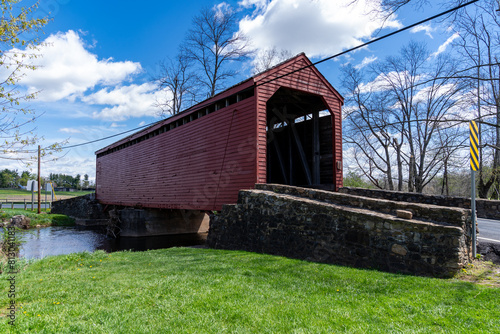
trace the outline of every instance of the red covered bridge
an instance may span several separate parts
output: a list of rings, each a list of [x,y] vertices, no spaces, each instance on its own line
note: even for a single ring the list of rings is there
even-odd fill
[[[239,189],[253,188],[256,183],[274,183],[304,186],[325,186],[337,189],[342,186],[342,169],[341,110],[343,99],[303,53],[222,92],[180,113],[97,151],[96,196],[101,203],[122,206],[198,210],[220,210],[223,204],[236,203]],[[286,76],[282,76],[307,66],[309,67]]]

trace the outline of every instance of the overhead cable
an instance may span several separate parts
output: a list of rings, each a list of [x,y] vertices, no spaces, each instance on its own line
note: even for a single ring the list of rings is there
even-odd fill
[[[473,0],[440,13],[415,23],[387,34],[364,43],[326,58],[323,59],[279,76],[260,83],[254,86],[258,87],[270,83],[274,81],[293,74],[308,68],[338,57],[387,38],[412,28],[427,22],[446,15],[479,1],[480,0]],[[110,136],[74,145],[66,146],[59,148],[60,150],[74,148],[105,140],[131,132],[146,128],[154,125],[162,121],[157,121],[145,125]],[[195,106],[203,108],[204,104]],[[206,105],[210,105],[207,102]]]

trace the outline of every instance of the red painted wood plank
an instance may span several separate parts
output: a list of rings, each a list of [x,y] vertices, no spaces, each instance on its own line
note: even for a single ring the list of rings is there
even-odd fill
[[[336,153],[336,159],[341,159],[341,110],[342,98],[316,69],[313,67],[267,84],[257,87],[252,97],[219,110],[176,128],[123,149],[98,158],[96,168],[97,198],[106,204],[139,205],[146,207],[173,208],[194,208],[204,210],[220,210],[223,204],[236,202],[239,188],[252,188],[256,182],[266,182],[267,157],[266,110],[267,102],[280,87],[287,87],[322,96],[332,116],[334,138],[333,149]],[[293,60],[232,88],[210,100],[202,102],[185,113],[159,123],[153,127],[137,133],[98,151],[100,153],[156,130],[161,126],[172,123],[190,113],[195,113],[208,103],[227,97],[243,89],[311,63],[305,56],[299,56]],[[336,171],[337,187],[342,181],[342,171]]]

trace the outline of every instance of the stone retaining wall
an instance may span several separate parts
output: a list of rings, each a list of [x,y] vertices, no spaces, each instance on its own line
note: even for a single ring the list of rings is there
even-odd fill
[[[392,213],[397,203],[386,202],[378,206],[385,212],[373,211],[377,206],[371,199],[302,188],[272,185],[257,185],[258,190],[240,190],[238,204],[224,206],[220,214],[212,217],[207,243],[212,248],[237,249],[279,255],[306,260],[366,268],[372,268],[385,271],[444,277],[450,276],[471,261],[471,241],[466,232],[468,226],[470,231],[470,217],[467,210],[449,208],[447,212],[450,216],[446,223],[431,220],[439,216],[431,212],[436,208],[429,206],[412,204],[411,208],[422,215],[410,220],[398,218]],[[388,210],[384,204],[390,205]]]
[[[114,206],[105,206],[99,203],[95,198],[95,194],[87,195],[53,202],[52,213],[58,213],[67,215],[75,219],[76,225],[87,226],[105,226],[110,234],[116,237],[118,234],[124,237],[139,237],[163,235],[177,235],[182,234],[205,233],[208,231],[209,223],[209,216],[204,212],[193,210],[175,210],[144,208],[138,208]]]
[[[345,187],[338,190],[342,193],[373,198],[384,199],[395,201],[400,201],[416,203],[429,204],[448,207],[453,207],[469,209],[471,208],[471,199],[469,198],[445,196],[423,194],[373,189],[354,188],[350,187]],[[500,201],[496,200],[476,199],[476,211],[478,217],[492,219],[500,219]]]
[[[87,194],[89,195],[80,196],[68,199],[55,201],[52,204],[51,212],[54,213],[63,214],[69,216],[78,220],[105,220],[109,219],[109,215],[105,212],[103,207],[95,198],[95,194]]]
[[[306,198],[314,199],[329,203],[346,206],[362,208],[388,214],[395,215],[397,210],[401,210],[410,211],[415,219],[422,221],[447,223],[448,224],[465,228],[465,224],[470,222],[470,210],[457,210],[454,208],[441,206],[430,204],[421,204],[405,202],[393,200],[374,198],[336,192],[327,191],[274,184],[256,184],[255,189],[264,190]]]

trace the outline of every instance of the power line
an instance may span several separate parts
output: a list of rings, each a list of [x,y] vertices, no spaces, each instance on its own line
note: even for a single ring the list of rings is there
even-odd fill
[[[423,20],[382,36],[339,53],[321,60],[288,73],[282,75],[264,82],[258,84],[256,87],[263,85],[282,78],[290,75],[305,69],[346,54],[366,46],[407,30],[419,25],[427,22],[437,18],[451,13],[466,6],[467,6],[472,4],[480,0],[474,0],[467,3],[458,6]]]
[[[270,83],[274,81],[293,74],[313,66],[320,64],[324,62],[354,51],[358,49],[382,40],[407,30],[419,25],[451,13],[479,1],[480,0],[474,0],[455,7],[405,27],[392,32],[372,40],[336,54],[290,72],[268,80],[254,86],[257,87]],[[110,136],[74,145],[66,146],[60,148],[61,150],[73,148],[90,144],[126,134],[127,133],[146,128],[154,125],[162,121],[157,121],[145,125]],[[197,107],[202,108],[210,103],[205,103],[207,104],[196,105]],[[189,107],[186,111],[193,107]]]
[[[113,135],[91,141],[86,142],[78,144],[67,146],[66,146],[59,148],[60,150],[72,148],[81,146],[101,141],[116,137],[131,132],[139,130],[144,128],[149,127],[157,123],[159,121],[151,123],[132,129]]]

